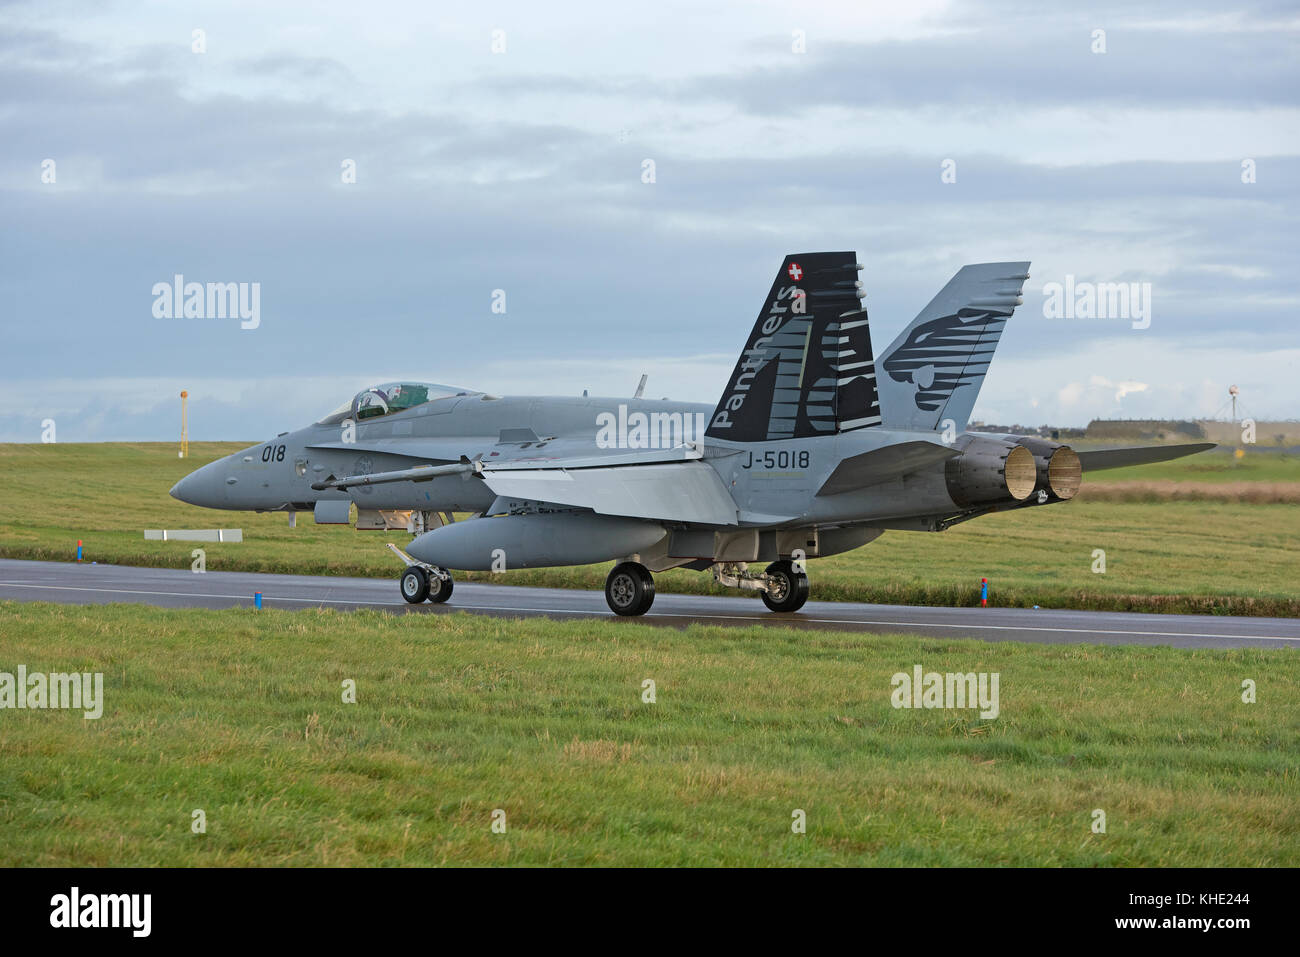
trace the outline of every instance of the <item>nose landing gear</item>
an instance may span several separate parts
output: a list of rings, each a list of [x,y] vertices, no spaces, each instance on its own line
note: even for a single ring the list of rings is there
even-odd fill
[[[401,576],[400,585],[402,596],[408,603],[417,604],[423,602],[428,596],[430,588],[429,577],[423,568],[414,565],[407,568]]]
[[[454,582],[451,575],[445,569],[435,568],[435,572],[430,575],[430,589],[427,600],[432,603],[438,604],[446,602],[453,594]]]
[[[387,546],[408,565],[400,578],[400,590],[404,600],[412,604],[418,604],[427,600],[432,603],[445,603],[453,594],[454,582],[450,573],[446,570],[439,567],[416,561],[392,543]]]

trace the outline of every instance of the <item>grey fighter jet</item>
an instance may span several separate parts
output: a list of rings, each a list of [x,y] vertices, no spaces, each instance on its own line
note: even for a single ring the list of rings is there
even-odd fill
[[[783,263],[716,407],[663,400],[578,397],[505,397],[423,382],[393,382],[365,389],[322,420],[206,465],[180,481],[170,493],[182,501],[212,508],[313,513],[317,522],[347,524],[366,530],[404,529],[415,536],[405,550],[389,545],[404,563],[400,591],[406,602],[445,602],[453,592],[451,569],[495,571],[616,561],[604,586],[608,605],[618,615],[644,615],[655,597],[652,573],[680,566],[710,573],[722,585],[757,591],[772,612],[796,612],[810,594],[805,561],[860,547],[890,529],[935,533],[990,512],[1063,503],[1078,493],[1084,472],[1171,459],[1213,447],[1205,444],[1081,452],[1035,436],[967,432],[965,427],[1003,329],[1021,299],[1026,261],[964,266],[876,361],[854,252],[791,254]]]

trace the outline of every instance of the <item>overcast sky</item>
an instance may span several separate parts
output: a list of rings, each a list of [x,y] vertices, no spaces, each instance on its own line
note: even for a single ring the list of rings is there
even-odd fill
[[[609,3],[16,3],[0,1],[0,441],[39,441],[42,419],[55,419],[58,441],[176,438],[181,388],[189,389],[191,439],[259,439],[321,417],[366,384],[404,378],[450,383],[500,394],[630,394],[645,371],[651,395],[714,403],[786,252],[857,249],[877,348],[887,345],[963,263],[1031,259],[1031,276],[975,409],[975,419],[1079,425],[1094,417],[1213,415],[1237,383],[1246,410],[1260,418],[1300,417],[1300,185],[1300,13],[1290,4],[1098,3],[1086,14],[1035,2]],[[154,286],[179,274],[187,281],[260,283],[260,326],[242,330],[237,319],[155,317]],[[1043,285],[1074,281],[1151,283],[1150,327],[1120,319],[1045,319]],[[493,290],[505,291],[505,314],[492,313]]]

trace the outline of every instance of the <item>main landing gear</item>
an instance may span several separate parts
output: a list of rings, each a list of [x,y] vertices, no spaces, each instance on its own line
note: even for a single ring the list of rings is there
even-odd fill
[[[809,581],[801,563],[796,563],[789,560],[780,560],[769,565],[762,574],[755,574],[749,571],[747,562],[720,563],[713,566],[714,579],[719,585],[747,590],[757,590],[768,609],[774,612],[787,613],[796,611],[804,605],[809,595]]]
[[[809,596],[809,580],[807,574],[793,565],[792,561],[782,560],[768,566],[765,572],[768,583],[767,589],[761,592],[761,598],[769,610],[780,613],[794,612],[804,605]]]
[[[605,594],[607,602],[612,611],[621,616],[638,616],[644,614],[651,606],[655,597],[655,586],[650,572],[645,566],[637,562],[625,561],[615,566],[608,575],[605,586]]]
[[[803,568],[790,560],[780,560],[769,565],[761,575],[751,573],[746,563],[721,563],[713,566],[714,579],[723,586],[759,591],[766,607],[773,612],[788,613],[796,611],[804,605],[809,595],[809,579]],[[638,616],[646,613],[654,602],[655,588],[651,573],[644,565],[634,561],[625,561],[616,565],[610,572],[605,585],[605,596],[610,609],[620,616]]]
[[[388,545],[407,565],[400,579],[400,590],[404,600],[413,605],[428,601],[435,604],[446,602],[453,594],[454,582],[450,573],[445,569],[416,561],[394,545]]]

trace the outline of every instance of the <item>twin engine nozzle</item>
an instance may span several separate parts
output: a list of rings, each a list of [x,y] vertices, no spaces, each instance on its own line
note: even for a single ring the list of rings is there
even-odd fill
[[[965,508],[1026,502],[1036,494],[1039,503],[1068,500],[1077,493],[1081,484],[1081,465],[1078,455],[1067,446],[1032,437],[1015,436],[1001,437],[965,435],[956,443],[962,454],[948,460],[944,469],[948,494],[958,506]]]
[[[1077,453],[1068,446],[1035,437],[1017,437],[1015,441],[1019,447],[1026,449],[1033,455],[1037,475],[1034,493],[1046,492],[1051,500],[1065,501],[1074,497],[1081,487],[1082,475],[1081,461]]]

